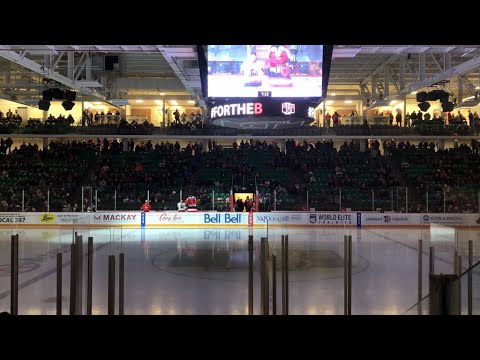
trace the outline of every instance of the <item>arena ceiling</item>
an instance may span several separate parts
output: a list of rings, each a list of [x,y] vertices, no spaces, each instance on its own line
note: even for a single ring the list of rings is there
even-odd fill
[[[62,86],[76,90],[80,99],[90,101],[106,101],[114,105],[141,99],[148,101],[168,100],[177,101],[179,105],[196,104],[204,107],[196,45],[0,45],[0,97],[30,105],[36,105],[44,88],[51,86]],[[480,88],[480,45],[335,45],[333,55],[329,83],[329,94],[363,95],[375,98],[379,93],[388,96],[403,95],[426,88],[435,84],[458,96],[473,96]],[[105,56],[118,56],[118,61],[111,70],[105,70]]]

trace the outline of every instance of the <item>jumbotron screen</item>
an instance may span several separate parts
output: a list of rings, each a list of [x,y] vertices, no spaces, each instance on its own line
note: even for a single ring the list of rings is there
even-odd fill
[[[238,97],[243,98],[270,97],[275,98],[322,98],[322,77],[323,45],[208,45],[208,98]]]

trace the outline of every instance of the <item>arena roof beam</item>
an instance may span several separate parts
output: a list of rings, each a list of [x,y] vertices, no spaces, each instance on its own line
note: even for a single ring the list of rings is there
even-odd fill
[[[72,89],[77,91],[82,94],[87,95],[93,96],[105,102],[108,102],[105,97],[96,91],[89,88],[84,87],[80,86],[74,81],[58,73],[46,68],[39,64],[17,53],[12,51],[8,51],[0,50],[0,57],[4,58],[16,64],[26,68],[42,76],[49,78],[58,82]],[[116,105],[111,104],[112,106]]]
[[[475,87],[469,80],[462,76],[459,76],[458,78],[467,88],[470,92],[471,94],[475,94],[476,90],[475,91]]]
[[[405,46],[398,49],[397,48],[397,53],[393,55],[390,57],[379,66],[370,74],[361,81],[361,85],[362,85],[370,81],[370,77],[371,75],[375,75],[378,73],[383,71],[383,66],[386,65],[391,64],[395,62],[401,58],[404,52],[412,47],[410,44],[409,46]]]
[[[444,71],[446,69],[443,69],[437,60],[434,54],[431,54],[431,56],[433,59],[435,64],[440,71]]]
[[[403,57],[400,58],[399,67],[399,80],[400,84],[399,85],[400,89],[396,89],[399,94],[401,92],[399,91],[405,87],[405,69],[406,71],[405,62],[405,58]]]
[[[401,91],[401,93],[407,93],[418,90],[424,87],[440,81],[445,80],[461,75],[471,72],[480,66],[480,57],[475,57],[459,65],[448,69],[434,76],[427,78],[423,81],[418,81],[411,84]]]
[[[420,53],[419,56],[419,73],[420,81],[424,81],[426,77],[426,68],[425,55],[424,53]]]
[[[192,97],[197,100],[201,108],[207,108],[203,98],[196,93],[193,88],[189,81],[176,61],[176,57],[192,57],[191,54],[194,50],[192,46],[188,51],[188,49],[173,47],[169,48],[167,47],[163,48],[159,48],[163,56],[175,73]]]
[[[85,67],[87,61],[88,55],[87,57],[87,53],[83,52],[79,60],[77,61],[77,65],[74,69],[74,80],[76,81],[79,77]]]
[[[34,55],[55,55],[59,53],[54,49],[54,47],[50,45],[49,45],[17,45],[24,50],[29,54]]]
[[[417,72],[414,72],[410,66],[409,62],[407,61],[406,60],[405,64],[412,76],[417,82],[419,79],[416,73]]]
[[[53,64],[51,65],[50,70],[50,71],[54,71],[54,70],[58,65],[60,61],[65,53],[66,52],[61,52]]]
[[[389,67],[385,65],[385,78],[389,77],[397,92],[398,93],[400,93],[400,88],[397,82],[394,78],[391,71],[390,71]],[[386,84],[388,83],[386,82],[385,82]]]

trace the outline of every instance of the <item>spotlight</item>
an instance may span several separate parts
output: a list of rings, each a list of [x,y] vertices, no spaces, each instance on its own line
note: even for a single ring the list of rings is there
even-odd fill
[[[427,94],[424,90],[423,92],[418,92],[416,95],[416,101],[419,102],[425,102],[427,99]]]
[[[427,95],[427,99],[425,100],[433,101],[440,100],[440,102],[448,102],[449,95],[446,91],[442,90],[431,90]]]
[[[454,110],[454,106],[453,102],[446,102],[442,103],[442,108],[443,112],[450,112]]]
[[[420,110],[424,112],[428,110],[430,107],[431,106],[430,103],[426,102],[422,102],[418,104],[418,106],[420,109]]]
[[[44,90],[42,94],[43,96],[43,100],[47,101],[51,101],[53,99],[52,94],[50,90]]]
[[[75,101],[76,99],[76,93],[75,91],[67,90],[65,92],[65,99],[69,101]]]
[[[50,107],[50,101],[46,100],[39,100],[38,105],[39,109],[41,110],[48,111]]]
[[[65,110],[68,111],[72,110],[73,106],[74,108],[75,103],[71,102],[73,101],[66,100],[62,102],[62,105]]]
[[[51,89],[51,93],[53,98],[56,99],[65,99],[65,92],[63,90],[56,88],[55,89]]]

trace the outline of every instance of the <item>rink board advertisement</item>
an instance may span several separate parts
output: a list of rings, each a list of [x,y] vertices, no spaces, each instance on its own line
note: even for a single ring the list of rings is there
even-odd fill
[[[187,212],[165,211],[144,213],[139,211],[127,212],[112,212],[80,213],[56,213],[52,212],[32,213],[0,213],[0,227],[126,227],[130,228],[159,227],[187,227],[204,228],[215,227],[230,228],[264,227],[268,226],[277,227],[324,227],[332,226],[351,227],[388,226],[392,227],[413,226],[429,227],[433,225],[480,227],[480,214],[432,214],[418,213],[414,214],[394,213],[360,212],[255,212],[252,213],[241,212]]]
[[[378,226],[420,226],[418,225],[429,226],[434,224],[438,225],[453,226],[480,226],[480,214],[457,214],[429,213],[431,214],[419,213],[410,214],[402,213],[377,213],[373,212],[371,213],[361,213],[361,226],[367,226],[371,225]]]

